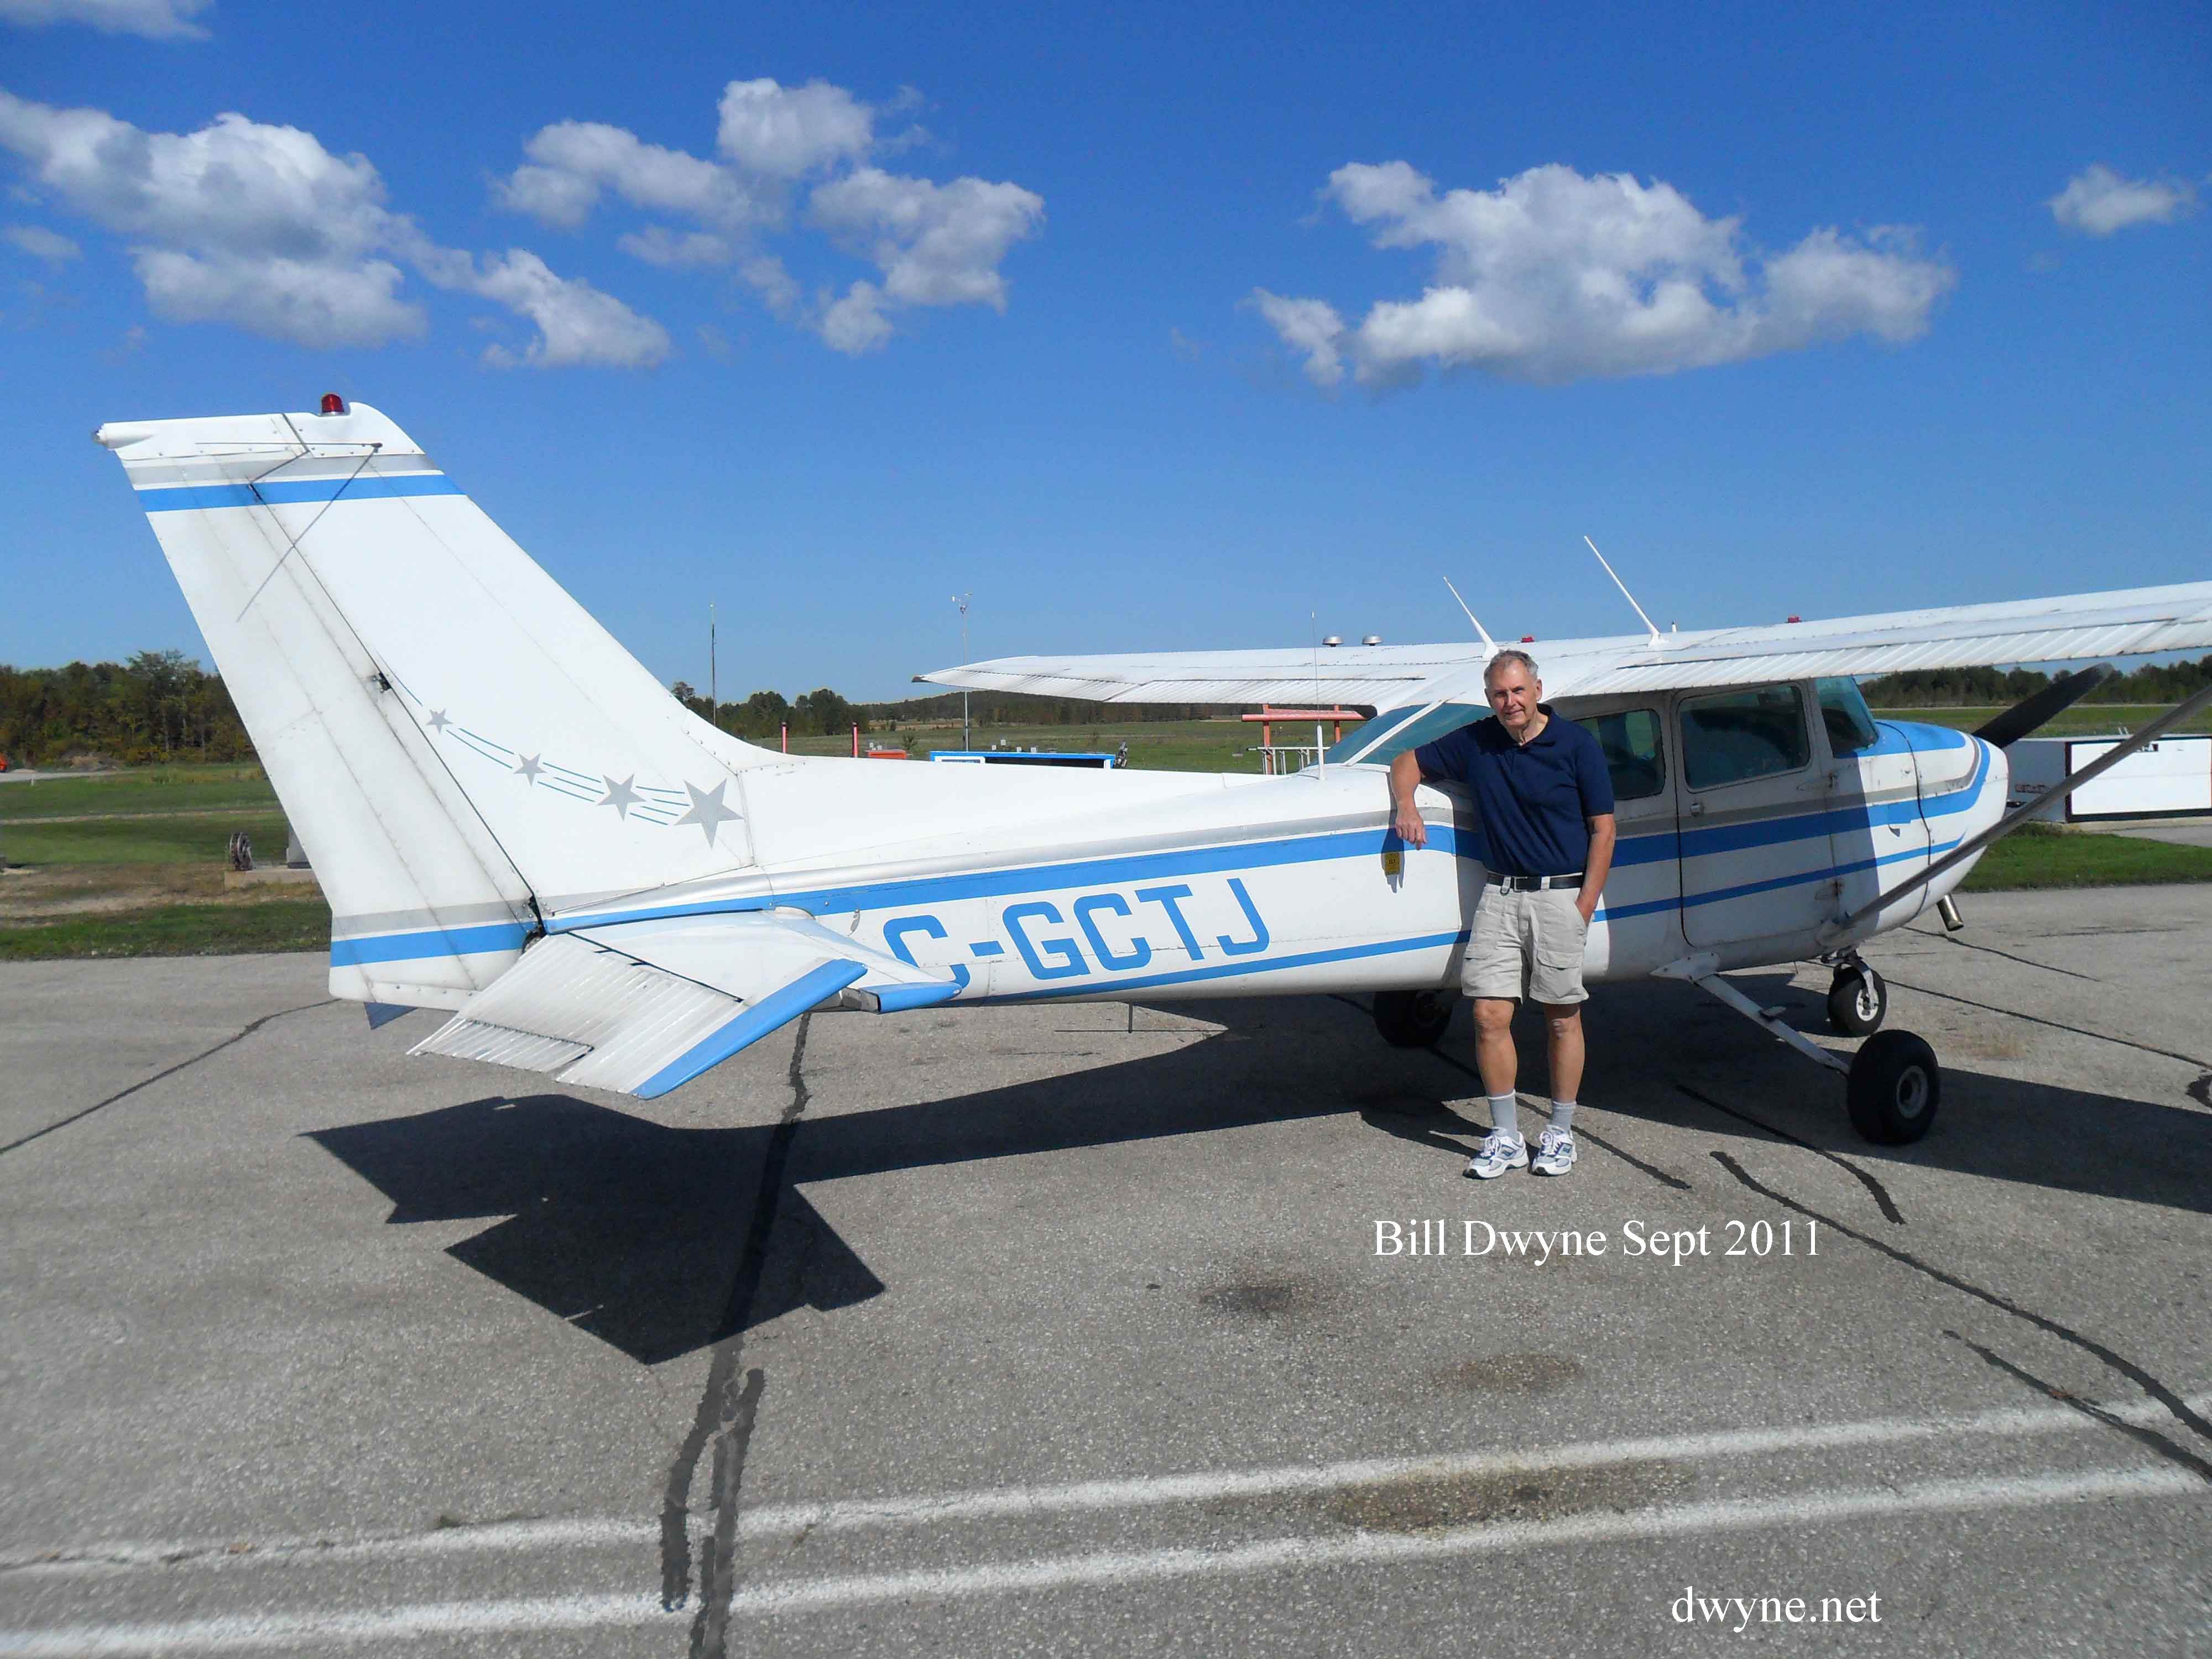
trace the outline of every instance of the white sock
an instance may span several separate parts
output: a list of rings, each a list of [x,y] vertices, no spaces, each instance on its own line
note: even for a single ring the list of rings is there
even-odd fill
[[[1510,1092],[1487,1097],[1494,1131],[1502,1131],[1517,1136],[1520,1133],[1517,1118],[1517,1094]]]
[[[1571,1100],[1564,1101],[1554,1098],[1551,1103],[1550,1128],[1564,1133],[1571,1133],[1571,1119],[1577,1103]]]

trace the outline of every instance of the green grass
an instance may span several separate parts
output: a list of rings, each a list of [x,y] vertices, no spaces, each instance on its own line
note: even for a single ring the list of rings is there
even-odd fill
[[[2103,833],[2069,830],[2031,823],[1992,845],[1962,884],[1962,890],[1976,891],[2187,883],[2212,881],[2212,848],[2166,843]]]
[[[167,813],[246,808],[267,812],[276,810],[277,798],[258,764],[198,766],[171,765],[95,776],[42,776],[27,782],[0,783],[0,823],[87,814]]]
[[[172,905],[136,910],[0,923],[0,961],[123,957],[222,955],[327,950],[331,921],[327,903],[317,898],[258,900],[250,903]]]
[[[1103,721],[1066,726],[975,724],[970,744],[963,746],[959,722],[902,722],[898,732],[881,731],[862,736],[862,746],[906,747],[914,761],[925,762],[931,750],[990,749],[994,744],[1060,752],[1113,752],[1126,743],[1132,769],[1258,774],[1261,758],[1254,752],[1261,742],[1260,727],[1230,718],[1176,721]],[[793,735],[793,752],[816,755],[845,755],[850,752],[849,733],[830,737]],[[1301,728],[1278,726],[1277,738],[1297,741]],[[1310,742],[1311,726],[1302,727],[1304,741]]]
[[[283,816],[260,809],[226,812],[212,817],[143,817],[48,823],[16,822],[0,826],[0,849],[11,863],[45,867],[61,866],[141,866],[191,862],[227,868],[229,836],[240,829],[248,834],[257,865],[282,864],[287,848],[287,828]]]

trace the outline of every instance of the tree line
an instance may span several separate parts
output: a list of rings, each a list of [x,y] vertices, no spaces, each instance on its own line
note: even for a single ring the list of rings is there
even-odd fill
[[[179,760],[227,762],[253,758],[253,749],[223,682],[180,651],[139,652],[126,661],[25,669],[0,665],[0,753],[19,766],[56,766],[75,755],[97,753],[129,765]],[[963,696],[957,691],[902,701],[854,703],[826,686],[789,699],[767,690],[715,708],[690,684],[678,680],[671,690],[693,712],[736,736],[775,741],[787,724],[793,733],[842,736],[857,724],[862,733],[961,718]],[[1868,682],[1869,703],[1886,708],[2008,705],[2049,684],[2052,676],[2040,670],[1972,668],[1915,671]],[[1114,705],[996,690],[969,693],[969,715],[975,725],[1066,726],[1185,720],[1237,714],[1242,706],[1204,704]],[[2195,661],[2143,666],[2106,680],[2086,701],[2155,705],[2173,704],[2212,683],[2212,654]]]
[[[21,669],[0,664],[0,752],[18,766],[51,766],[79,754],[98,753],[129,765],[181,759],[216,762],[252,759],[254,751],[223,682],[179,651],[142,651],[123,664],[74,662],[62,667]]]
[[[2054,676],[2040,670],[1978,668],[1908,671],[1868,682],[1863,689],[1869,705],[1888,708],[2008,705],[2050,685]],[[2130,672],[2112,675],[2083,699],[2089,703],[2173,704],[2212,684],[2212,654],[2195,661],[2141,666]]]

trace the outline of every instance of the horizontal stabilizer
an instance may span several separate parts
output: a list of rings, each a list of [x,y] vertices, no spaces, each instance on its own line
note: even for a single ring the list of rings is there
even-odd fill
[[[888,1012],[948,999],[958,987],[801,917],[753,911],[581,928],[542,939],[529,947],[519,963],[411,1051],[482,1060],[553,1074],[559,1081],[651,1098],[667,1092],[863,981],[857,1005]]]

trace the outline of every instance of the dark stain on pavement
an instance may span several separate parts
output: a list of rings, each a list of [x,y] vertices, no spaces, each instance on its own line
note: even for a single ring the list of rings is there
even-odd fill
[[[1568,1357],[1528,1352],[1469,1359],[1443,1367],[1434,1373],[1435,1381],[1442,1387],[1466,1392],[1507,1392],[1532,1394],[1549,1391],[1581,1378],[1584,1369],[1579,1361]]]

